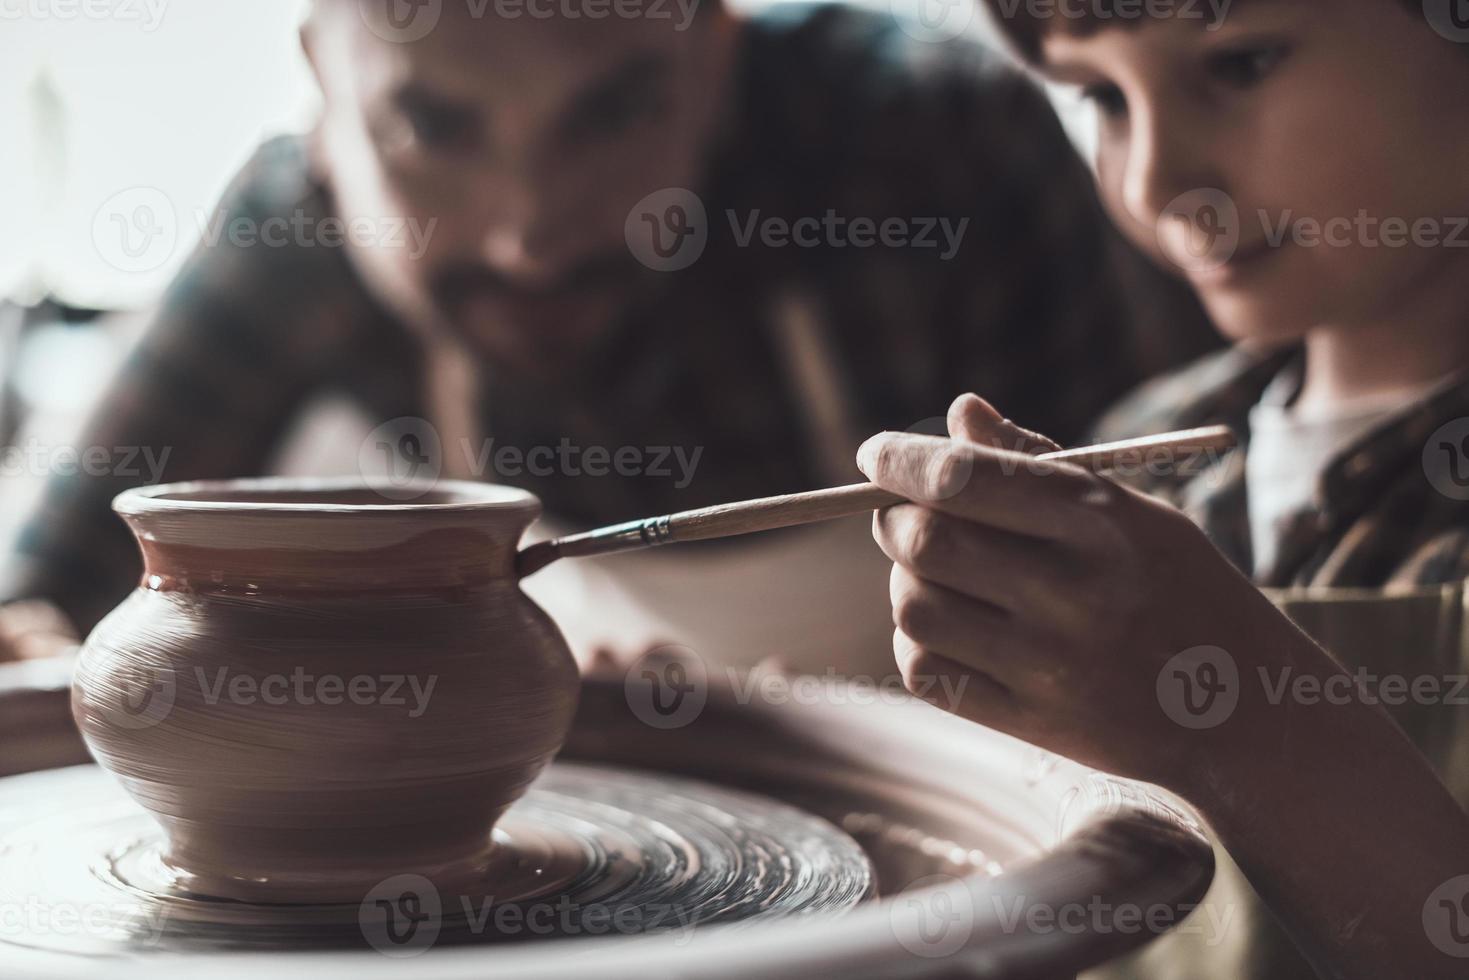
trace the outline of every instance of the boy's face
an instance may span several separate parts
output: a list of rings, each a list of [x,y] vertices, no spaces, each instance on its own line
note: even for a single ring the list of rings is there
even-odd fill
[[[1097,167],[1103,198],[1116,223],[1140,246],[1184,271],[1222,330],[1233,337],[1281,340],[1298,337],[1313,326],[1363,324],[1414,309],[1413,299],[1469,251],[1469,100],[1457,96],[1469,82],[1469,47],[1446,40],[1396,0],[1240,0],[1217,30],[1205,30],[1199,20],[1153,20],[1133,29],[1107,28],[1085,37],[1053,31],[1042,40],[1043,72],[1052,80],[1079,85],[1098,106],[1100,121]]]
[[[642,5],[664,17],[560,17],[561,3],[397,5],[438,11],[436,27],[404,44],[391,0],[319,0],[302,38],[325,95],[317,151],[342,217],[378,223],[415,222],[427,240],[353,247],[348,252],[375,294],[409,321],[442,325],[494,360],[550,375],[575,360],[654,277],[635,262],[624,238],[624,222],[636,202],[658,189],[695,185],[717,125],[717,104],[732,65],[733,22],[709,0],[695,18],[690,4]]]

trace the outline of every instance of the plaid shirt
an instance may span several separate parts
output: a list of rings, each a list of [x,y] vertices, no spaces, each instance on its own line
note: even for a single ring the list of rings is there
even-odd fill
[[[1469,459],[1460,458],[1469,444],[1469,375],[1460,375],[1394,414],[1336,456],[1320,477],[1312,505],[1294,514],[1281,528],[1276,561],[1252,576],[1261,587],[1342,587],[1387,588],[1449,584],[1469,578]],[[1210,355],[1186,368],[1146,384],[1102,419],[1098,438],[1112,439],[1204,425],[1229,424],[1240,435],[1240,446],[1203,466],[1179,466],[1176,473],[1154,476],[1141,467],[1126,481],[1181,508],[1209,535],[1215,545],[1242,571],[1254,568],[1244,461],[1248,446],[1248,413],[1276,378],[1299,385],[1304,353],[1297,348],[1259,354],[1235,348]]]
[[[942,416],[954,395],[981,391],[1019,421],[1064,439],[1079,435],[1099,411],[1143,378],[1206,350],[1215,342],[1194,299],[1120,242],[1098,207],[1091,179],[1041,93],[1001,56],[968,43],[922,44],[899,32],[891,17],[835,6],[775,11],[746,23],[733,122],[700,193],[711,219],[710,243],[698,263],[665,277],[657,300],[615,331],[615,338],[553,392],[487,364],[475,414],[496,447],[676,447],[701,452],[693,480],[524,474],[503,478],[539,494],[551,515],[584,526],[859,478],[851,459],[861,436]],[[339,248],[239,248],[225,242],[198,250],[166,295],[149,330],[83,437],[82,445],[168,447],[167,481],[258,475],[309,397],[333,390],[349,394],[378,421],[429,414],[422,380],[425,355],[410,331],[375,306]],[[83,626],[94,621],[137,581],[136,549],[108,502],[138,480],[114,476],[56,479],[0,586],[0,596],[40,595],[59,602]],[[928,248],[740,248],[720,224],[725,214],[821,218],[829,209],[845,217],[968,219],[967,234],[950,262]],[[330,196],[311,175],[300,138],[266,144],[228,193],[221,207],[258,223],[276,215],[331,215]],[[773,309],[794,293],[819,327],[801,336],[817,375],[790,369],[790,347],[770,327]],[[811,389],[844,422],[836,427],[812,407]]]

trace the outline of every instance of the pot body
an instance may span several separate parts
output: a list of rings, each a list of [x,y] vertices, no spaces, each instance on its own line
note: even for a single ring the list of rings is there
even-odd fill
[[[144,497],[122,496],[117,505],[139,538],[147,567],[141,585],[96,628],[83,649],[73,690],[74,716],[94,755],[167,830],[167,861],[182,887],[199,894],[264,902],[355,902],[394,874],[421,874],[449,893],[477,894],[488,865],[492,826],[559,750],[576,711],[576,667],[554,623],[520,591],[512,570],[515,543],[539,508],[532,496],[470,484],[439,487],[426,503],[380,504],[341,486],[246,482],[150,488]]]

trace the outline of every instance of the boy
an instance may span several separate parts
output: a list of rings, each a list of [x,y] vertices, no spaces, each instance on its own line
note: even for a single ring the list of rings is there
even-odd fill
[[[1103,427],[1110,436],[1229,421],[1249,445],[1202,468],[1184,467],[1144,482],[1154,497],[1067,466],[1046,466],[994,446],[1043,447],[972,395],[957,400],[950,413],[951,441],[886,433],[864,444],[858,462],[872,480],[915,501],[879,513],[874,534],[894,563],[895,653],[905,676],[947,674],[969,678],[957,713],[1104,769],[1163,784],[1193,802],[1301,950],[1326,977],[1465,976],[1469,941],[1469,820],[1400,730],[1368,700],[1270,699],[1254,678],[1283,671],[1343,690],[1343,668],[1290,624],[1251,583],[1374,587],[1460,582],[1469,572],[1469,495],[1460,460],[1469,431],[1469,280],[1449,232],[1469,201],[1469,102],[1445,95],[1469,81],[1469,52],[1407,0],[1242,2],[1220,24],[1105,2],[1048,11],[992,0],[993,10],[1022,53],[1048,80],[1080,86],[1100,110],[1096,173],[1110,215],[1128,237],[1181,267],[1218,325],[1238,346],[1144,389]],[[1239,700],[1224,724],[1191,728],[1170,721],[1162,684],[1177,676],[1201,703],[1221,693]],[[1408,245],[1385,245],[1389,222],[1413,231]],[[1303,231],[1348,228],[1324,241]]]

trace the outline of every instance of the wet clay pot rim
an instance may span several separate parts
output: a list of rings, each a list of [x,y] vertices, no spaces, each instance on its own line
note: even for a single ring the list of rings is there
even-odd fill
[[[347,476],[321,479],[261,478],[164,484],[129,490],[114,498],[113,508],[131,528],[143,553],[147,588],[262,594],[260,583],[269,591],[399,591],[517,581],[514,555],[523,532],[541,514],[541,501],[528,491],[489,483],[450,481],[392,484]]]
[[[225,511],[232,515],[253,514],[281,517],[294,513],[316,516],[379,513],[402,514],[467,514],[484,512],[540,514],[540,500],[528,491],[502,485],[458,480],[382,485],[361,478],[339,477],[309,479],[273,477],[160,484],[126,490],[113,499],[113,509],[123,517]]]
[[[128,490],[114,499],[113,508],[133,529],[149,567],[187,567],[196,572],[222,567],[246,574],[266,568],[295,568],[333,582],[341,576],[319,565],[327,554],[356,555],[355,568],[408,573],[408,565],[477,566],[491,576],[514,581],[514,551],[524,530],[541,514],[541,503],[532,493],[501,485],[465,481],[401,484],[335,477],[326,479],[262,478],[166,484]],[[348,574],[342,583],[364,584],[360,576]]]

